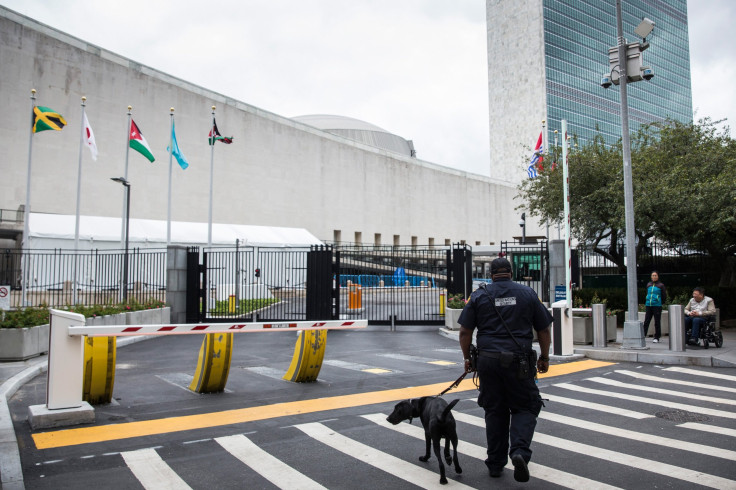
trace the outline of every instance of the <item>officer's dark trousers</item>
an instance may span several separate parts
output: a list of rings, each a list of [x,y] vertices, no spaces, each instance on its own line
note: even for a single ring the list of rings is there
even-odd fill
[[[508,366],[502,366],[501,360],[492,358],[480,357],[478,361],[478,370],[480,381],[479,405],[484,408],[487,440],[488,447],[486,464],[490,470],[498,470],[506,465],[508,456],[512,456],[517,453],[522,455],[526,463],[530,461],[532,452],[530,446],[536,425],[537,417],[543,405],[532,372],[527,379],[519,379],[517,375],[518,368],[515,362]]]

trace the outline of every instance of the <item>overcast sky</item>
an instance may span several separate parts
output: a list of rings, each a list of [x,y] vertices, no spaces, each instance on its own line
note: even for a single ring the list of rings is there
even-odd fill
[[[124,2],[77,0],[0,0],[2,5],[96,45],[162,71],[268,111],[288,117],[310,114],[335,114],[364,120],[413,141],[420,159],[483,175],[489,175],[488,107],[485,8],[485,0],[225,0],[205,2],[198,0],[128,0]],[[688,0],[693,100],[696,117],[728,118],[731,127],[736,119],[736,42],[731,31],[736,22],[736,0]],[[530,135],[529,147],[534,145],[534,135]]]

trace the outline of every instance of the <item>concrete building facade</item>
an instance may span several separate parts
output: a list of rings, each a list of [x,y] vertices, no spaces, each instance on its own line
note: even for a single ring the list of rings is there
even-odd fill
[[[86,96],[86,113],[95,134],[100,156],[95,163],[83,148],[81,215],[120,217],[124,188],[109,179],[123,175],[127,140],[127,105],[132,106],[132,117],[150,145],[156,160],[153,164],[131,149],[129,156],[128,179],[131,183],[131,218],[166,220],[168,194],[170,107],[174,107],[178,144],[191,165],[184,171],[173,161],[172,221],[208,222],[210,151],[207,138],[211,123],[211,106],[216,106],[217,125],[223,135],[234,136],[233,145],[216,144],[214,159],[214,222],[304,228],[322,240],[390,245],[442,245],[464,241],[471,246],[495,244],[519,234],[516,188],[503,180],[476,175],[417,159],[404,152],[389,151],[270,112],[176,78],[39,23],[0,6],[0,105],[4,117],[0,119],[0,141],[3,151],[0,161],[0,209],[15,211],[25,203],[32,88],[37,90],[35,104],[57,110],[69,123],[62,131],[46,131],[32,136],[31,211],[75,215],[77,170],[80,147],[81,97]],[[542,230],[529,222],[526,235],[540,235]]]
[[[561,119],[568,120],[568,134],[576,136],[581,145],[600,133],[609,145],[621,139],[620,92],[616,86],[606,90],[600,84],[602,74],[609,71],[608,48],[616,45],[616,0],[486,0],[487,11],[490,129],[491,161],[491,176],[517,183],[527,176],[526,170],[544,120],[545,142],[554,145],[554,130],[561,131]],[[622,4],[624,37],[630,42],[641,41],[633,31],[645,16],[657,24],[649,38],[650,46],[643,54],[645,64],[654,68],[655,76],[651,81],[642,81],[628,85],[628,95],[631,131],[635,131],[640,125],[672,118],[687,122],[693,119],[686,0],[655,1],[651,0],[625,0]]]

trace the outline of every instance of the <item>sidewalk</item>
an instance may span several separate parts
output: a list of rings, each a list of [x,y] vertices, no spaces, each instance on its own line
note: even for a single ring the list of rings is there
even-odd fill
[[[552,361],[565,361],[576,360],[584,357],[597,360],[620,362],[633,362],[670,365],[691,365],[713,367],[736,367],[736,329],[723,329],[723,347],[717,349],[712,343],[707,350],[702,347],[702,340],[700,347],[686,346],[686,350],[682,352],[674,352],[669,349],[669,336],[663,336],[660,343],[654,343],[650,337],[645,340],[647,349],[622,349],[623,329],[619,327],[616,342],[609,342],[607,347],[596,348],[591,345],[574,344],[574,356],[561,356],[549,355]],[[458,340],[459,332],[442,327],[439,333],[444,336]]]

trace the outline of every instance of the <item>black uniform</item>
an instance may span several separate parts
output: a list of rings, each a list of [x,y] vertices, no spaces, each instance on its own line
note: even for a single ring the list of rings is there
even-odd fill
[[[478,404],[484,408],[488,448],[486,464],[491,472],[500,471],[507,463],[507,457],[519,453],[528,464],[532,453],[530,445],[536,425],[536,420],[542,406],[542,401],[535,382],[536,370],[536,356],[532,348],[533,328],[538,331],[546,329],[553,319],[534,291],[528,287],[502,278],[473,292],[458,321],[460,325],[471,330],[477,329],[477,345],[480,352],[477,369],[480,381]],[[503,317],[509,330],[504,325],[498,314]]]

